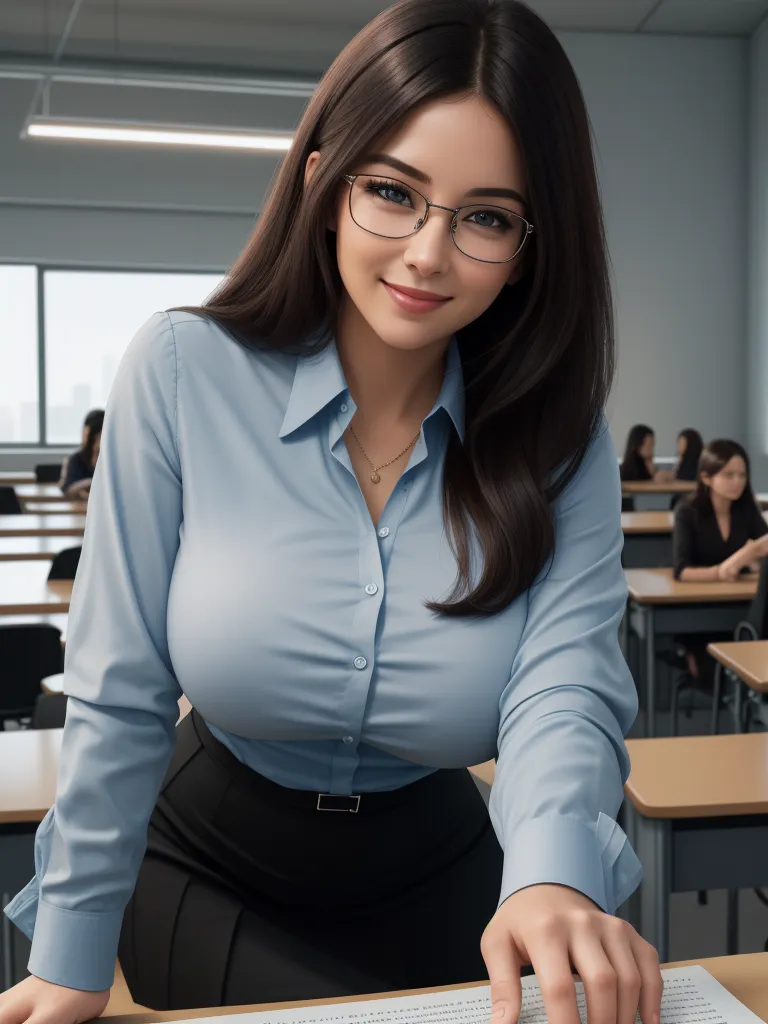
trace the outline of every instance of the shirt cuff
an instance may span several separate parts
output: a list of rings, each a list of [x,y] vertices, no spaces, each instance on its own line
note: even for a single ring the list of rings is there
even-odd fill
[[[71,988],[92,991],[106,990],[112,987],[123,912],[93,912],[61,909],[40,899],[38,905],[28,969],[30,973],[46,981]]]
[[[612,914],[638,886],[642,876],[642,868],[623,831],[613,819],[601,812],[594,827],[578,818],[566,816],[553,816],[531,819],[516,829],[505,850],[504,865],[499,905],[515,892],[536,884],[558,884],[567,886],[583,893],[607,913]]]

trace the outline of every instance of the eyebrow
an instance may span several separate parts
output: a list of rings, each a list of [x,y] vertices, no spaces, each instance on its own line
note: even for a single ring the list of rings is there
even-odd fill
[[[372,154],[366,157],[366,162],[382,163],[425,184],[432,184],[432,179],[424,172],[392,156],[385,154]],[[474,188],[465,193],[466,197],[494,196],[514,199],[527,207],[526,199],[514,189],[496,186],[484,187]]]

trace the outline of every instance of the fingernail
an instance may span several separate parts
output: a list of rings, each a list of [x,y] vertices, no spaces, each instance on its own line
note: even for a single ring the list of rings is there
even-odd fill
[[[500,1020],[504,1018],[506,1010],[503,1005],[495,1008],[492,1013],[492,1020]]]

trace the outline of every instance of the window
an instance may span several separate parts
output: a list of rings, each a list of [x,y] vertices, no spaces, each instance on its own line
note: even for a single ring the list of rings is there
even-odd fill
[[[0,319],[0,443],[34,443],[39,442],[38,377],[37,268],[33,266],[0,265],[0,308],[2,312]]]
[[[173,306],[201,304],[224,278],[218,274],[167,273],[50,270],[44,272],[46,408],[46,439],[49,444],[79,444],[83,419],[91,408],[105,406],[116,370],[125,349],[134,334],[153,313]]]

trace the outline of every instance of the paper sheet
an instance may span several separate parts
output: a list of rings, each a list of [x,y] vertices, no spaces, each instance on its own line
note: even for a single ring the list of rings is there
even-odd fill
[[[297,1009],[253,1012],[237,1015],[238,1024],[488,1024],[490,1016],[490,990],[488,985],[423,995],[358,1001]],[[661,1024],[761,1024],[760,1019],[735,998],[700,966],[662,970],[665,985],[662,1003]],[[520,1024],[547,1024],[541,993],[535,976],[522,979],[523,1003]],[[583,986],[576,982],[577,998],[582,1021],[587,1022]],[[199,1018],[194,1024],[214,1021],[218,1024],[232,1024],[232,1016]]]

